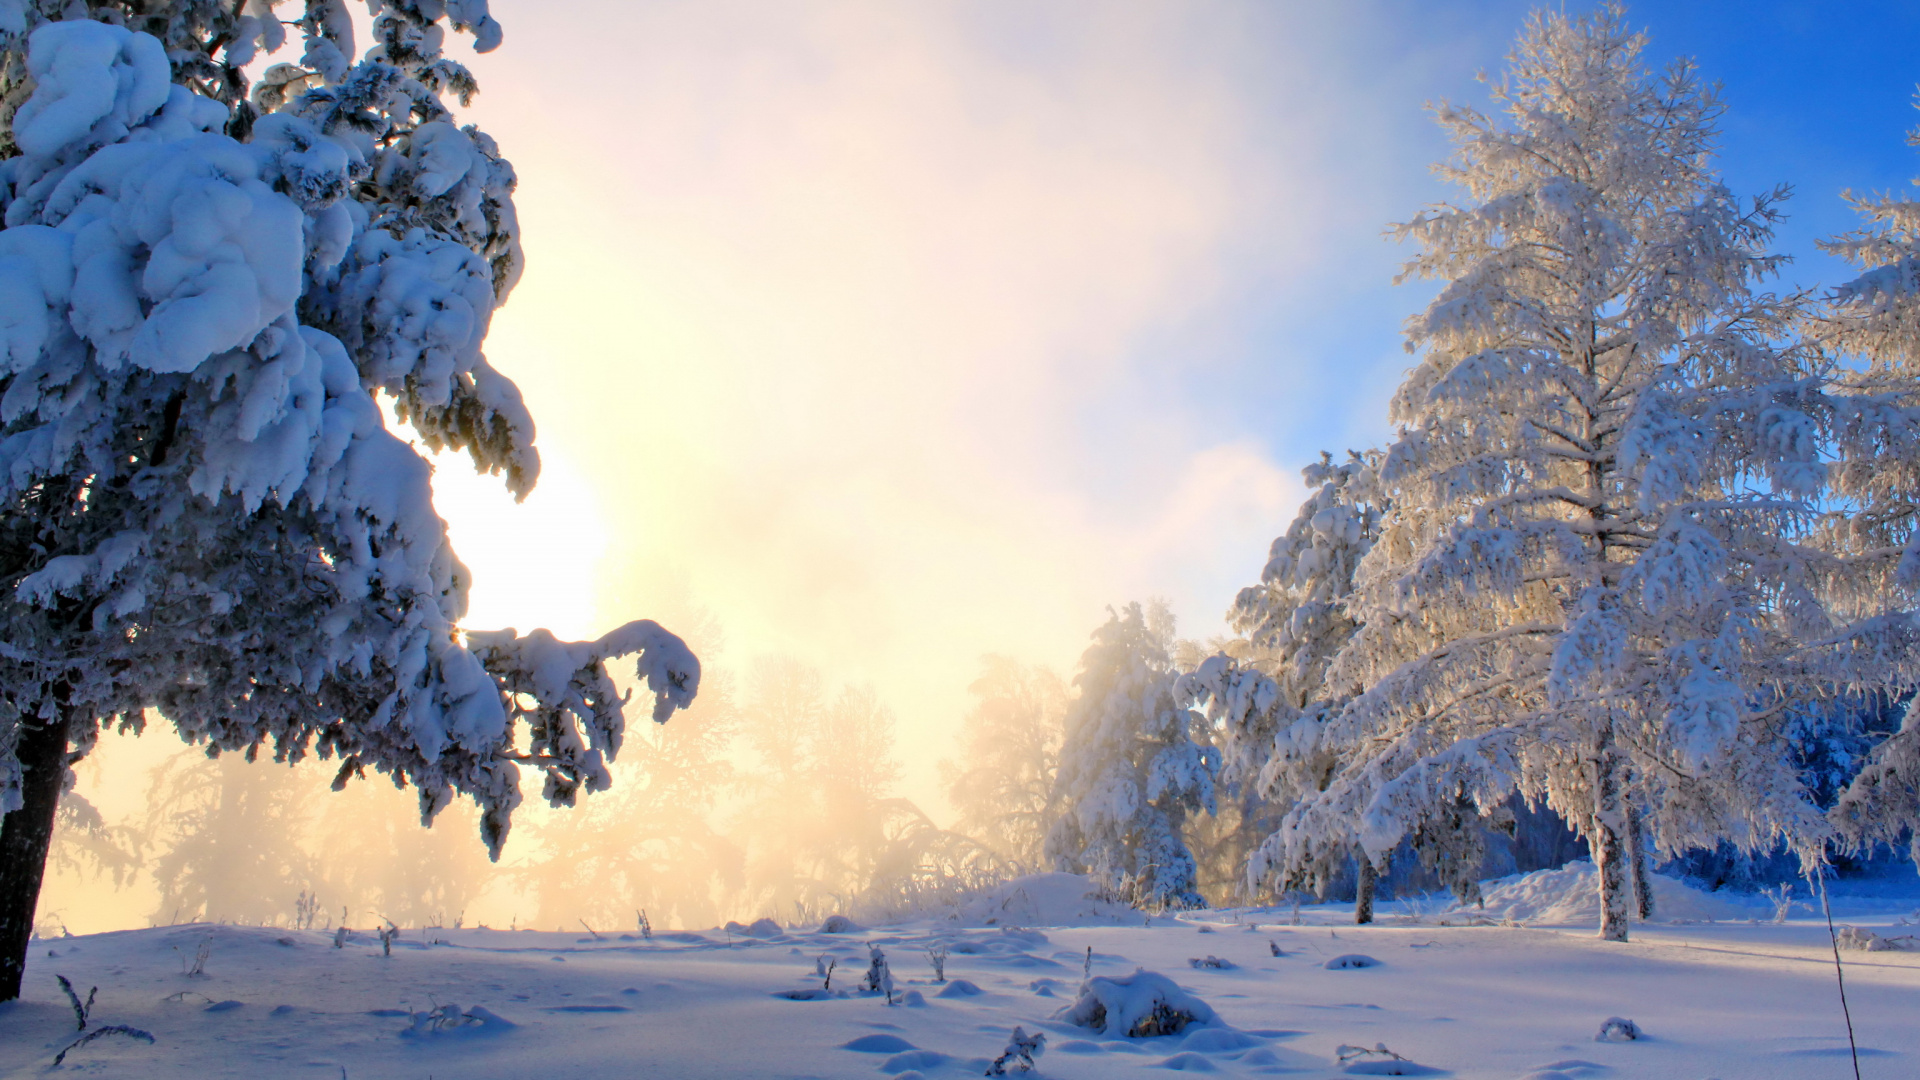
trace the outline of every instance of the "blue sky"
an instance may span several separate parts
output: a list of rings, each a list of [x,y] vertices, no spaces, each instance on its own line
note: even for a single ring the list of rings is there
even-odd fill
[[[1305,464],[1320,449],[1358,448],[1387,436],[1383,400],[1408,361],[1400,345],[1399,324],[1418,309],[1430,289],[1417,284],[1391,286],[1403,250],[1380,236],[1383,227],[1453,193],[1426,171],[1450,149],[1422,106],[1441,99],[1486,104],[1476,71],[1497,74],[1510,41],[1533,5],[1381,3],[1345,26],[1317,25],[1281,4],[1270,7],[1264,29],[1276,40],[1301,31],[1312,35],[1328,63],[1314,74],[1319,85],[1307,106],[1295,81],[1249,74],[1247,92],[1275,122],[1310,107],[1326,117],[1318,152],[1324,184],[1343,194],[1333,220],[1317,238],[1324,256],[1311,271],[1268,267],[1249,257],[1238,294],[1223,298],[1222,307],[1141,345],[1147,396],[1196,393],[1217,400],[1228,422],[1261,438],[1277,462]],[[1746,196],[1788,182],[1795,190],[1775,248],[1795,257],[1783,281],[1823,289],[1845,278],[1847,267],[1816,249],[1815,240],[1855,227],[1857,220],[1840,193],[1903,190],[1920,171],[1920,157],[1904,138],[1920,121],[1913,94],[1920,75],[1920,8],[1896,3],[1825,4],[1668,2],[1629,7],[1630,21],[1649,30],[1651,62],[1691,56],[1706,79],[1721,82],[1726,107],[1720,164],[1733,191]],[[1208,341],[1201,364],[1182,350],[1181,338],[1216,320],[1234,329]]]

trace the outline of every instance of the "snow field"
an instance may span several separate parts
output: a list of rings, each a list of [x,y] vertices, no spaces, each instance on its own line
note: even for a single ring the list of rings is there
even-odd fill
[[[1439,1075],[1506,1080],[1717,1077],[1721,1080],[1839,1076],[1850,1069],[1823,923],[1636,925],[1633,944],[1603,944],[1587,929],[1397,925],[1388,924],[1353,928],[1340,908],[1305,908],[1300,926],[1277,924],[1291,913],[1211,912],[1123,925],[1043,929],[963,928],[934,921],[841,934],[786,930],[767,938],[708,933],[632,935],[456,930],[405,931],[389,957],[369,932],[335,950],[330,932],[195,925],[36,941],[22,1002],[0,1008],[0,1077],[44,1076],[51,1058],[74,1038],[74,1017],[53,976],[100,990],[91,1025],[128,1024],[154,1033],[154,1045],[109,1038],[75,1051],[63,1068],[103,1077],[452,1077],[507,1080],[537,1075],[800,1078],[980,1076],[1017,1024],[1048,1037],[1038,1076],[1090,1080],[1196,1072],[1233,1076]],[[1910,1076],[1920,1058],[1920,955],[1848,953],[1848,983],[1865,1076]],[[1094,976],[1122,980],[1141,968],[1162,974],[1215,1011],[1220,1022],[1149,1040],[1107,1036],[1054,1018],[1075,999],[1089,946]],[[856,991],[872,942],[884,949],[905,1005]],[[1603,1021],[1631,1018],[1647,1035],[1635,1042],[1595,1042]],[[792,1001],[786,992],[819,988],[818,957],[837,959],[830,996]],[[1342,1049],[1383,1045],[1420,1069],[1373,1054],[1337,1064]],[[934,985],[926,947],[947,944],[947,985]],[[1329,971],[1326,961],[1354,952],[1378,959],[1375,967]],[[1892,919],[1848,917],[1850,922],[1897,935]],[[203,976],[182,973],[211,938]],[[1213,954],[1233,968],[1192,968],[1190,959]]]

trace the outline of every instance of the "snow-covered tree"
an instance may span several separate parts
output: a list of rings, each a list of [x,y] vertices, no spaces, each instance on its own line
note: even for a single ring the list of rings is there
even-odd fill
[[[1920,427],[1920,202],[1911,193],[1847,198],[1866,221],[1862,228],[1821,245],[1864,271],[1829,296],[1812,329],[1825,346],[1865,362],[1845,375],[1845,429],[1861,447],[1830,467],[1835,505],[1827,538],[1833,548],[1849,555],[1855,589],[1865,594],[1880,590],[1911,605],[1914,586],[1920,583],[1920,467],[1911,448]],[[1883,739],[1838,797],[1832,816],[1844,839],[1855,845],[1905,842],[1920,854],[1920,718],[1911,706],[1912,680],[1872,705],[1892,706],[1902,719],[1897,730]],[[1908,140],[1920,146],[1920,128]]]
[[[1827,829],[1791,765],[1783,718],[1907,667],[1898,597],[1861,590],[1823,543],[1832,525],[1821,514],[1831,457],[1849,458],[1866,442],[1837,425],[1831,362],[1790,338],[1804,298],[1768,294],[1759,285],[1780,263],[1765,250],[1783,193],[1739,202],[1711,170],[1719,102],[1686,62],[1652,74],[1640,62],[1645,42],[1611,6],[1583,18],[1547,13],[1531,17],[1492,96],[1505,116],[1449,105],[1437,110],[1459,153],[1442,171],[1469,199],[1425,212],[1396,231],[1420,246],[1405,276],[1443,280],[1439,295],[1408,326],[1408,347],[1423,354],[1392,401],[1399,432],[1379,471],[1388,513],[1356,576],[1348,610],[1360,627],[1329,668],[1331,682],[1361,689],[1334,721],[1336,744],[1364,746],[1327,788],[1290,813],[1283,838],[1287,866],[1311,865],[1358,820],[1361,843],[1377,857],[1464,803],[1490,814],[1514,793],[1544,801],[1584,833],[1600,871],[1603,938],[1626,938],[1629,810],[1642,806],[1650,840],[1668,852],[1715,842],[1765,846],[1784,836],[1811,855]]]
[[[1180,680],[1182,696],[1203,708],[1222,738],[1222,784],[1230,792],[1246,790],[1282,814],[1306,794],[1323,790],[1350,749],[1330,742],[1328,721],[1353,692],[1328,684],[1328,666],[1357,628],[1345,607],[1355,569],[1376,538],[1380,519],[1374,473],[1377,455],[1357,455],[1338,465],[1324,452],[1321,461],[1303,470],[1303,480],[1314,489],[1284,533],[1273,541],[1259,584],[1241,590],[1227,618],[1244,643],[1244,656],[1216,654]],[[1331,843],[1322,848],[1318,864],[1281,869],[1274,861],[1275,823],[1270,814],[1253,818],[1262,833],[1253,839],[1243,870],[1250,889],[1322,888],[1343,859]],[[1375,864],[1359,852],[1356,919],[1369,922]]]
[[[1042,866],[1047,803],[1053,786],[1068,699],[1065,684],[1054,671],[997,655],[984,658],[980,676],[968,687],[976,702],[964,720],[959,761],[946,763],[948,797],[958,814],[955,830],[977,840],[1013,864],[1028,871]]]
[[[1096,630],[1074,681],[1078,693],[1069,708],[1050,812],[1053,819],[1045,841],[1045,853],[1058,869],[1086,874],[1129,902],[1151,909],[1199,906],[1195,862],[1182,835],[1188,814],[1213,810],[1217,760],[1195,733],[1201,718],[1175,700],[1176,673],[1167,652],[1174,636],[1172,614],[1157,602],[1150,612],[1133,602]]]
[[[91,747],[103,721],[139,729],[150,707],[208,751],[339,758],[339,784],[371,767],[416,788],[425,822],[460,792],[480,803],[483,839],[497,854],[520,796],[519,765],[543,771],[545,797],[558,804],[605,787],[625,722],[605,661],[636,652],[659,721],[693,698],[699,665],[678,638],[645,621],[587,643],[460,628],[469,583],[432,508],[428,463],[384,426],[375,393],[386,392],[430,447],[462,449],[522,495],[538,476],[532,424],[515,388],[480,355],[487,324],[521,271],[512,171],[485,133],[457,126],[442,96],[470,97],[474,78],[440,53],[446,31],[470,32],[482,50],[500,41],[484,0],[371,0],[371,47],[357,64],[345,0],[308,0],[298,21],[282,24],[274,0],[18,0],[0,6],[0,99],[12,152],[0,165],[0,712],[0,996],[14,997],[66,765]],[[275,65],[250,93],[244,65],[283,44],[288,24],[305,39],[300,65]]]

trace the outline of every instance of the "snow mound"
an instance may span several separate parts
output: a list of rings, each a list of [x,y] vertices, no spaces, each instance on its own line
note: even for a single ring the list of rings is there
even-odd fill
[[[1455,910],[1507,920],[1548,925],[1573,924],[1598,924],[1600,915],[1597,875],[1592,862],[1581,860],[1553,869],[1505,878],[1488,883],[1482,909],[1463,908]],[[1753,912],[1733,900],[1699,890],[1678,879],[1660,874],[1649,874],[1655,898],[1655,921],[1700,921],[1748,918]]]
[[[1379,966],[1381,962],[1373,957],[1361,954],[1344,954],[1328,960],[1323,966],[1327,970],[1352,970],[1369,968]]]
[[[1099,1031],[1109,1037],[1141,1038],[1179,1033],[1194,1023],[1204,1025],[1217,1022],[1217,1016],[1207,1004],[1185,991],[1164,975],[1142,969],[1127,977],[1094,977],[1087,982],[1078,1001],[1056,1014],[1056,1019]]]
[[[1131,925],[1139,923],[1142,914],[1127,905],[1107,898],[1088,876],[1064,873],[1042,873],[1015,878],[982,890],[955,903],[951,921],[958,926],[1052,926]]]

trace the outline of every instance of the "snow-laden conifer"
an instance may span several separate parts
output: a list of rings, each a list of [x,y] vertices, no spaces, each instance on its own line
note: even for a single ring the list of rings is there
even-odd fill
[[[1373,463],[1358,453],[1342,464],[1325,455],[1301,474],[1314,493],[1302,504],[1287,530],[1273,541],[1258,584],[1241,590],[1227,616],[1242,648],[1210,657],[1178,681],[1181,696],[1202,710],[1219,735],[1222,752],[1221,785],[1231,794],[1246,790],[1282,814],[1304,795],[1323,790],[1350,749],[1330,743],[1328,722],[1352,692],[1328,685],[1327,667],[1357,628],[1345,608],[1355,569],[1377,536],[1381,510],[1374,503]],[[1322,889],[1344,859],[1330,836],[1318,863],[1287,868],[1275,860],[1274,815],[1254,816],[1261,833],[1253,840],[1244,872],[1250,889]],[[1360,873],[1363,891],[1369,880],[1367,862]],[[1361,896],[1359,909],[1364,912],[1369,898]]]
[[[1850,443],[1830,466],[1834,507],[1826,537],[1846,568],[1845,579],[1862,598],[1885,597],[1884,603],[1912,605],[1913,589],[1920,584],[1920,458],[1913,449],[1920,440],[1920,202],[1909,192],[1847,198],[1866,221],[1861,228],[1820,245],[1863,271],[1828,297],[1811,329],[1824,346],[1862,362],[1846,370],[1838,424]],[[1879,743],[1836,801],[1832,816],[1843,837],[1852,843],[1905,842],[1920,853],[1920,719],[1910,705],[1912,677],[1894,694],[1881,695],[1884,703],[1909,698],[1899,729]],[[1890,646],[1871,660],[1911,656],[1915,642],[1903,654]],[[1908,140],[1920,146],[1920,128]]]
[[[301,65],[277,65],[251,96],[242,66],[286,39],[272,0],[72,3],[26,0],[0,6],[0,97],[14,154],[0,164],[0,803],[0,999],[12,996],[66,760],[88,751],[103,720],[138,728],[156,707],[186,740],[220,751],[340,758],[339,783],[370,767],[416,787],[425,822],[461,792],[481,803],[483,838],[496,854],[520,799],[519,765],[539,768],[553,803],[606,787],[625,724],[606,660],[636,653],[659,721],[687,703],[698,685],[698,663],[680,640],[651,622],[632,623],[593,643],[460,630],[469,581],[432,506],[428,463],[384,426],[375,394],[384,390],[430,445],[463,449],[523,495],[538,474],[531,421],[513,386],[479,352],[492,311],[504,302],[521,268],[511,169],[483,132],[456,126],[442,95],[471,96],[473,76],[440,52],[447,30],[471,32],[482,49],[500,40],[484,0],[373,0],[370,49],[357,64],[343,0],[310,0],[295,25],[306,41]]]
[[[1783,192],[1738,201],[1711,170],[1719,102],[1686,62],[1652,74],[1617,7],[1582,18],[1540,13],[1530,20],[1493,95],[1504,116],[1446,105],[1436,111],[1459,151],[1441,173],[1466,191],[1466,201],[1434,208],[1396,229],[1420,247],[1405,275],[1445,282],[1434,301],[1408,324],[1408,345],[1422,356],[1392,401],[1399,432],[1379,470],[1389,513],[1355,577],[1350,613],[1360,627],[1328,670],[1331,682],[1361,689],[1334,722],[1336,743],[1366,747],[1325,790],[1295,808],[1284,831],[1284,864],[1310,866],[1358,820],[1361,843],[1377,855],[1465,804],[1487,814],[1513,793],[1544,799],[1587,837],[1600,872],[1604,938],[1626,937],[1628,808],[1642,806],[1651,841],[1668,851],[1721,841],[1756,847],[1784,836],[1811,852],[1826,825],[1789,764],[1781,735],[1785,716],[1888,673],[1868,656],[1885,641],[1887,602],[1836,583],[1820,510],[1836,436],[1828,361],[1790,338],[1804,300],[1760,288],[1780,260],[1765,251]]]
[[[1195,888],[1196,866],[1182,833],[1188,814],[1213,808],[1216,764],[1208,748],[1193,737],[1200,718],[1175,700],[1175,673],[1168,652],[1173,636],[1172,614],[1157,603],[1151,613],[1133,602],[1095,631],[1075,679],[1078,694],[1070,706],[1051,806],[1053,818],[1045,843],[1045,854],[1063,871],[1085,873],[1132,904],[1152,909],[1199,906],[1203,902]]]

